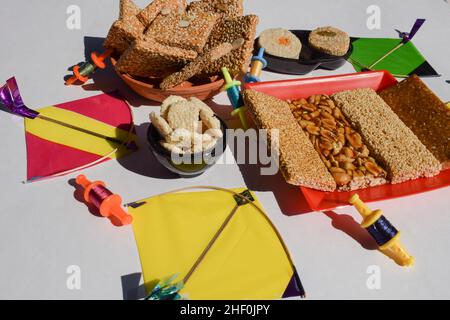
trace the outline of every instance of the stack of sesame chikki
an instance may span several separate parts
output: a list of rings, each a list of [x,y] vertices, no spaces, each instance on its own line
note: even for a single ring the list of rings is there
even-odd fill
[[[142,10],[137,7],[132,0],[120,0],[120,18],[113,23],[104,44],[106,48],[114,50],[114,55],[118,60],[115,67],[118,72],[140,77],[157,78],[162,84],[161,89],[166,90],[174,87],[192,78],[205,78],[220,75],[220,67],[227,67],[231,73],[235,76],[245,71],[251,59],[258,17],[254,15],[243,16],[243,0],[206,0],[194,1],[189,4],[184,0],[154,0]]]

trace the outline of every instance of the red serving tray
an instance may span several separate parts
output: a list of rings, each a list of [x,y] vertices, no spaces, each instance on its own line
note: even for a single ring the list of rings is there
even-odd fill
[[[387,71],[371,71],[341,75],[289,80],[254,83],[244,85],[244,89],[250,89],[271,95],[284,100],[306,98],[314,94],[332,94],[341,91],[362,88],[370,88],[379,91],[391,86],[397,84],[397,80]],[[354,191],[344,192],[325,192],[304,187],[300,187],[311,209],[317,211],[325,211],[349,205],[348,200],[353,194],[358,193],[361,199],[366,202],[370,202],[390,199],[417,194],[445,187],[450,185],[450,170],[445,170],[435,177],[429,178],[422,178],[398,184],[388,184]]]

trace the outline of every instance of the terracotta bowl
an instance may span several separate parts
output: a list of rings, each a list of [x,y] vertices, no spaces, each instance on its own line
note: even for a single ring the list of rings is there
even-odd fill
[[[171,95],[181,96],[186,98],[195,97],[201,100],[205,100],[211,98],[221,92],[220,89],[224,84],[224,79],[210,79],[210,82],[198,84],[187,81],[178,86],[168,90],[162,90],[158,88],[158,83],[150,78],[144,78],[134,77],[130,75],[121,73],[116,71],[116,72],[123,81],[134,91],[141,96],[154,101],[161,102]],[[112,64],[114,67],[117,62],[115,58],[111,57]]]

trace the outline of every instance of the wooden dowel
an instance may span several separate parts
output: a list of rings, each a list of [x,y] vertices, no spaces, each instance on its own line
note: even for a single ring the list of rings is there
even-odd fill
[[[71,125],[61,121],[47,117],[41,114],[40,113],[37,117],[43,120],[57,124],[65,127],[85,133],[94,136],[104,139],[113,143],[121,145],[125,145],[126,143],[118,139],[111,137],[106,136],[99,133],[94,132],[77,126]]]

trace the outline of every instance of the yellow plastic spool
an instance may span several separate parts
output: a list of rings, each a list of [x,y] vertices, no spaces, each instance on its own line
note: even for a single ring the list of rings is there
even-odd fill
[[[246,113],[245,115],[247,108],[245,107],[239,107],[241,108],[234,109],[231,113],[232,116],[239,116],[242,126],[243,131],[248,129],[248,125],[246,117]]]
[[[261,61],[255,60],[254,60],[251,65],[250,73],[251,75],[256,77],[259,78],[261,77],[263,67],[263,63]]]
[[[400,238],[400,230],[395,236],[386,243],[380,246],[379,245],[379,250],[385,255],[394,260],[398,265],[403,266],[412,266],[414,263],[414,258],[410,256],[399,240]],[[382,215],[382,211],[377,209],[373,211],[360,199],[358,194],[354,194],[349,200],[349,203],[353,205],[357,210],[363,218],[361,226],[366,229],[374,224]]]

